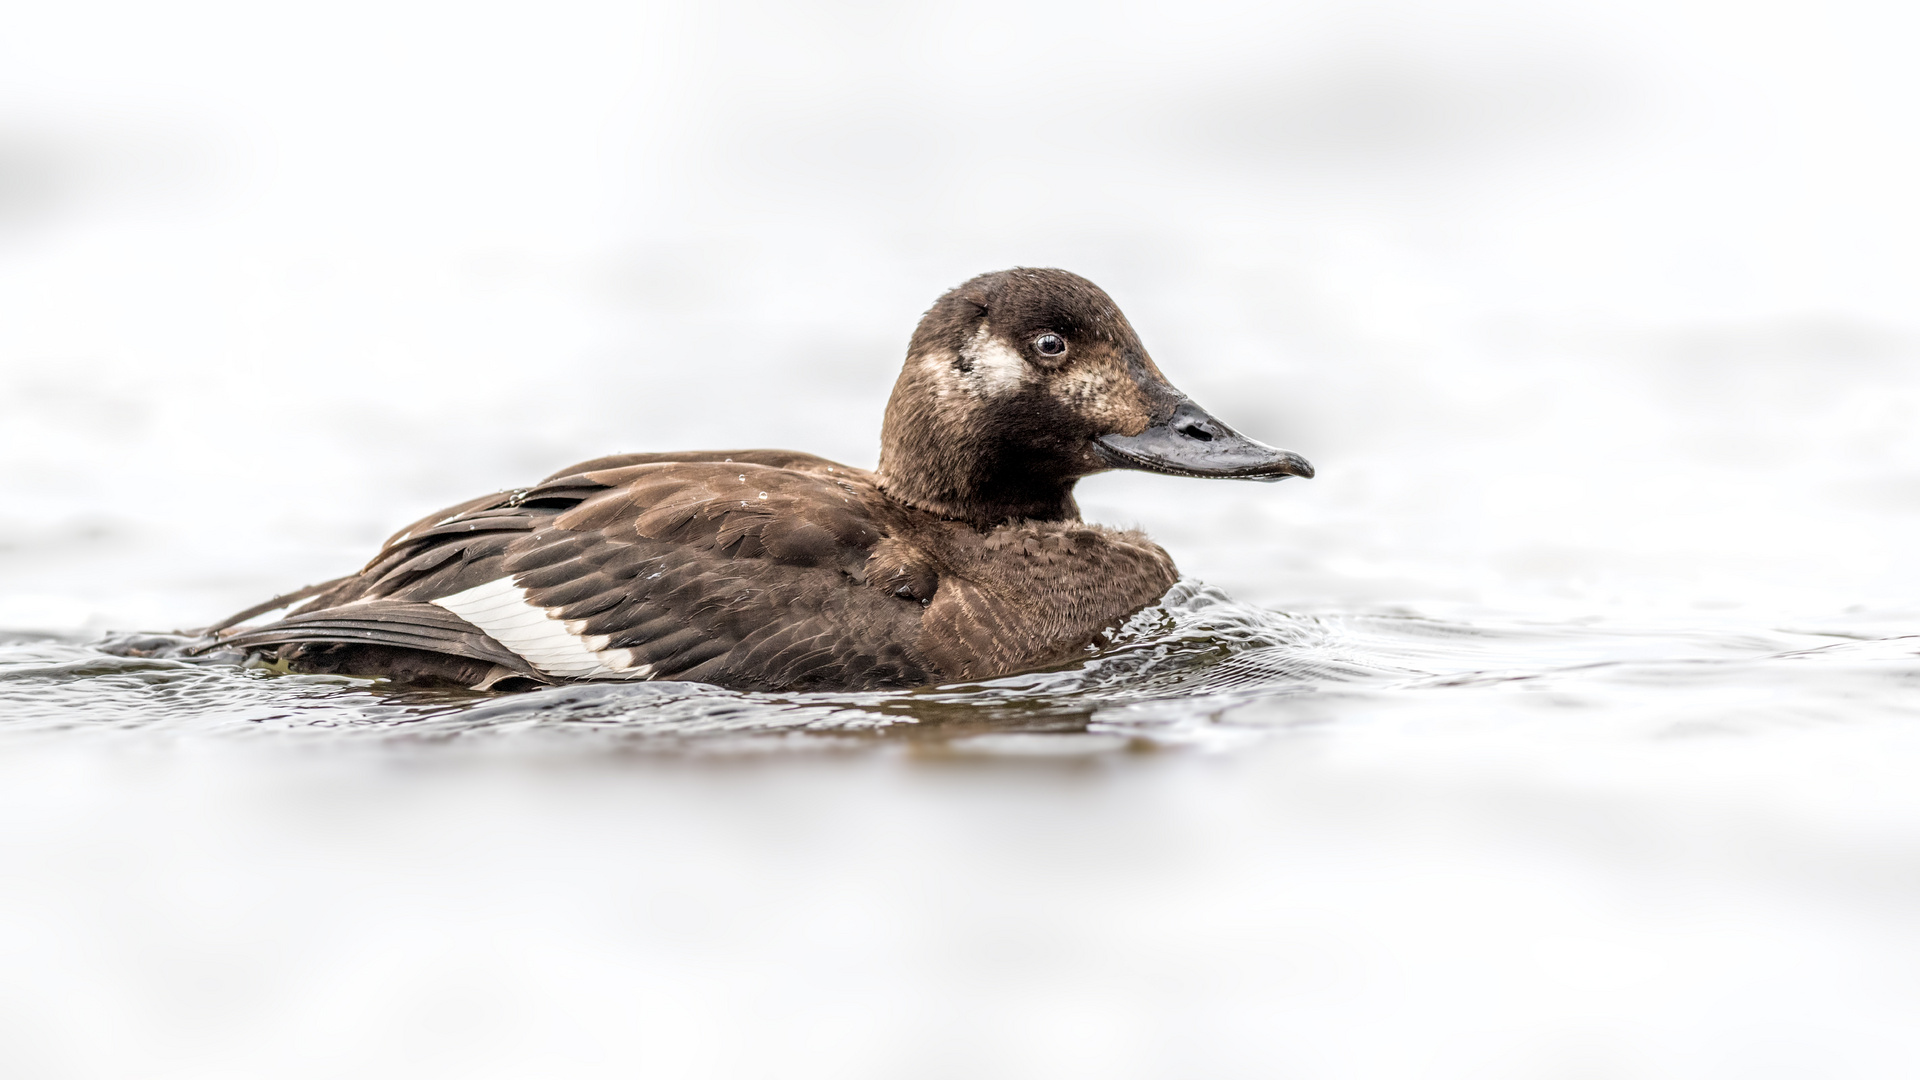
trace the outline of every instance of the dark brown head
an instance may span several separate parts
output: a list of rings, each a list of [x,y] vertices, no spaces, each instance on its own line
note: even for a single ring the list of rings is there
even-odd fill
[[[1114,302],[1092,282],[1064,270],[1016,268],[975,278],[946,294],[922,317],[886,411],[879,477],[889,495],[922,509],[982,526],[1015,519],[1070,520],[1079,516],[1071,490],[1079,477],[1119,467],[1189,476],[1266,480],[1314,474],[1301,456],[1247,439],[1199,407],[1167,382]]]

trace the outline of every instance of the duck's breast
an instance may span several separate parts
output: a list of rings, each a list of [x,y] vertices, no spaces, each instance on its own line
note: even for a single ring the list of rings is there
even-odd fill
[[[1162,596],[1178,578],[1168,553],[1138,532],[1114,530],[1079,522],[1043,523],[1021,522],[980,533],[950,527],[941,552],[949,571],[942,577],[920,628],[918,649],[950,679],[989,678],[1057,663],[1079,655],[1106,631]]]

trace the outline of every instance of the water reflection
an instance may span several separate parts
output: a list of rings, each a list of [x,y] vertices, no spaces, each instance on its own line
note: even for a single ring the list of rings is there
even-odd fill
[[[338,677],[274,674],[231,657],[188,660],[112,655],[115,646],[26,638],[0,648],[0,738],[55,731],[162,731],[424,744],[504,739],[663,751],[800,747],[795,736],[838,747],[957,743],[983,735],[1104,736],[1084,746],[1112,749],[1230,744],[1253,730],[1285,728],[1307,713],[1319,724],[1362,715],[1382,701],[1426,699],[1439,708],[1458,707],[1459,694],[1489,694],[1512,717],[1543,709],[1653,710],[1687,716],[1671,723],[1699,725],[1696,708],[1722,713],[1736,729],[1785,713],[1835,716],[1920,709],[1898,693],[1920,670],[1920,638],[1833,639],[1832,633],[1641,630],[1583,624],[1474,624],[1413,617],[1287,614],[1237,603],[1218,590],[1186,580],[1081,660],[1047,671],[904,692],[777,694],[735,692],[693,683],[579,684],[508,695],[400,688]],[[1317,697],[1310,709],[1293,704],[1307,694]]]

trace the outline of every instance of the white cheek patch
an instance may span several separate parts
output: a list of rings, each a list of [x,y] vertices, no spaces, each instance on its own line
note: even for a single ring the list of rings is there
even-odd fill
[[[961,351],[961,355],[971,366],[971,371],[963,373],[962,377],[976,394],[983,396],[998,396],[1016,390],[1027,380],[1028,366],[1020,354],[1002,339],[992,334],[989,326],[983,322],[973,337]]]
[[[956,356],[942,349],[925,357],[919,363],[933,388],[936,397],[944,398],[955,392],[964,392],[963,376],[955,368]]]
[[[652,665],[635,665],[629,649],[608,649],[609,636],[584,634],[581,620],[560,620],[529,600],[527,590],[516,585],[510,577],[503,577],[430,602],[463,618],[545,674],[572,679],[646,679],[652,677]]]

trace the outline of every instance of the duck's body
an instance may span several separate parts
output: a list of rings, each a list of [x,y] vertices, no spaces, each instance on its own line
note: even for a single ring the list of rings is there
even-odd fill
[[[264,626],[217,631],[204,645],[268,651],[295,669],[484,688],[586,680],[685,679],[755,690],[878,689],[993,677],[1061,662],[1164,593],[1177,578],[1171,558],[1143,535],[1082,523],[1070,492],[1077,477],[1112,466],[1261,479],[1312,473],[1299,457],[1242,439],[1167,387],[1111,301],[1091,283],[1060,271],[1010,271],[977,279],[945,296],[923,320],[887,414],[880,471],[868,472],[795,451],[763,450],[619,455],[582,463],[527,489],[490,495],[435,514],[394,536],[360,573],[297,593],[291,614]]]
[[[394,537],[365,569],[326,588],[286,619],[230,640],[229,644],[272,647],[299,669],[490,687],[513,680],[688,679],[744,689],[884,688],[997,675],[1063,660],[1121,617],[1151,603],[1176,580],[1171,558],[1144,537],[1074,522],[1013,522],[982,530],[906,508],[884,495],[871,473],[793,451],[758,451],[626,455],[584,463],[523,491],[496,494],[431,516]]]

